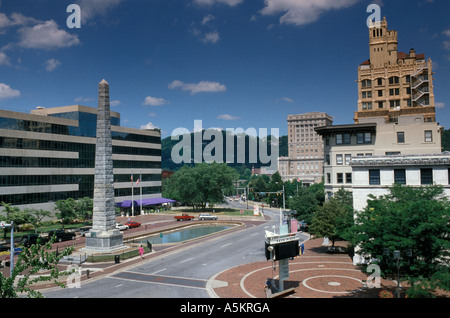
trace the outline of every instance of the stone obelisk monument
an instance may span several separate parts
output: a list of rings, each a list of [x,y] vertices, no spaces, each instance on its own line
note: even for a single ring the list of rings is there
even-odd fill
[[[102,253],[108,253],[123,248],[123,235],[115,227],[116,218],[115,213],[115,203],[113,171],[112,144],[110,114],[109,84],[103,79],[99,85],[98,111],[97,120],[96,147],[94,192],[93,213],[93,228],[86,236],[86,247],[84,250]]]

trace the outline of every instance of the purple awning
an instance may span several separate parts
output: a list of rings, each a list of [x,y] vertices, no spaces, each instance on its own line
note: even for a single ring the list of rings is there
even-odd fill
[[[146,199],[142,200],[142,206],[161,205],[159,204],[168,203],[173,203],[177,202],[174,200],[163,198],[153,198],[151,199]],[[126,208],[130,208],[132,206],[132,202],[131,200],[127,200],[125,201],[117,204],[117,206]],[[140,200],[134,200],[134,206],[140,206]]]

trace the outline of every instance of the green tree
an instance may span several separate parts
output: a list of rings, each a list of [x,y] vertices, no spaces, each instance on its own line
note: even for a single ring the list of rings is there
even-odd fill
[[[88,220],[92,218],[93,212],[93,199],[92,199],[88,197],[85,197],[75,202],[75,212],[78,218],[85,220]]]
[[[69,224],[77,217],[77,213],[76,202],[74,199],[70,198],[65,200],[60,200],[55,203],[55,208],[61,212],[56,213],[56,216],[61,220],[63,224]]]
[[[402,256],[399,262],[403,279],[409,281],[411,295],[418,291],[422,295],[434,288],[439,287],[445,290],[450,290],[450,274],[448,266],[448,259],[450,255],[449,231],[450,213],[449,201],[444,197],[443,187],[435,186],[417,188],[395,185],[390,190],[388,194],[378,197],[370,196],[366,209],[358,213],[353,230],[352,242],[360,248],[358,253],[370,260],[378,260],[382,273],[386,277],[396,277],[397,271],[397,263],[392,260],[393,250],[401,251]]]
[[[349,228],[353,225],[353,218],[352,195],[351,193],[344,190],[345,189],[340,189],[334,196],[317,208],[317,210],[314,214],[311,226],[310,227],[310,231],[317,236],[330,238],[332,242],[332,246],[334,247],[335,241],[339,238],[343,238],[348,237]]]
[[[185,166],[179,170],[170,178],[163,183],[163,193],[165,197],[169,197],[176,200],[195,207],[199,207],[205,209],[207,203],[211,205],[224,202],[223,190],[233,186],[233,180],[238,179],[238,174],[231,168],[224,164],[212,163],[201,163],[193,167]]]
[[[16,227],[23,224],[29,223],[29,218],[30,220],[29,214],[23,211],[17,207],[12,207],[11,204],[7,204],[3,202],[1,204],[3,207],[6,214],[6,216],[2,218],[9,223],[13,222],[14,223],[14,227]],[[4,238],[6,238],[6,235],[7,231],[5,227],[4,232]]]
[[[306,223],[311,224],[314,214],[320,206],[315,193],[311,191],[310,187],[299,187],[298,195],[293,197],[289,199],[288,203],[288,207],[293,210],[297,211],[296,219],[300,220],[304,220]]]
[[[28,298],[41,298],[42,294],[32,288],[33,284],[45,281],[51,281],[61,287],[65,286],[57,280],[62,276],[71,274],[74,271],[60,271],[57,266],[58,262],[65,256],[69,255],[73,252],[73,247],[67,247],[64,251],[57,253],[53,250],[51,245],[55,240],[55,236],[51,241],[44,245],[36,244],[29,247],[22,246],[22,250],[19,255],[17,262],[10,277],[5,277],[0,271],[0,298],[18,298],[20,294],[25,293]],[[48,275],[38,275],[42,270],[50,272]]]
[[[33,225],[34,229],[36,234],[39,226],[39,225],[45,217],[51,217],[51,212],[40,209],[25,209],[24,211],[28,216],[28,222]]]

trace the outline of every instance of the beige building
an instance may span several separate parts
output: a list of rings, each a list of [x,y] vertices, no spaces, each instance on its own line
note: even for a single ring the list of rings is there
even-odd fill
[[[317,127],[316,132],[323,137],[325,143],[324,150],[325,155],[324,178],[325,191],[328,198],[341,188],[352,192],[356,180],[351,164],[354,159],[375,156],[397,156],[420,155],[438,154],[442,153],[441,142],[442,128],[437,123],[425,121],[423,115],[400,116],[397,123],[385,123],[383,118],[373,118],[371,123]]]
[[[387,122],[396,122],[401,115],[423,115],[425,121],[436,122],[435,109],[435,100],[433,86],[432,59],[426,59],[424,54],[417,54],[413,48],[408,53],[398,52],[398,31],[390,30],[385,17],[378,27],[369,28],[369,39],[370,59],[358,66],[358,110],[355,114],[355,123],[359,123],[361,119],[376,118],[382,118]]]
[[[315,128],[332,124],[332,117],[325,113],[321,112],[311,112],[309,113],[294,115],[289,115],[287,119],[288,123],[288,135],[289,153],[288,157],[283,157],[279,158],[278,166],[280,175],[284,181],[299,179],[303,184],[307,185],[322,181],[323,174],[324,148],[322,137],[315,132]]]

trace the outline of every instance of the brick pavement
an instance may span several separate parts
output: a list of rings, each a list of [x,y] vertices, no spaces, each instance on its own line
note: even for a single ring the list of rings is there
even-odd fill
[[[368,290],[365,286],[365,281],[368,276],[352,263],[352,259],[346,254],[332,254],[327,252],[327,248],[322,246],[323,239],[305,241],[305,253],[289,262],[290,278],[284,281],[284,289],[295,288],[295,293],[287,297],[294,298],[323,298],[346,297],[358,298],[365,297],[377,297],[378,290]],[[267,279],[274,279],[275,286],[278,286],[278,261],[274,270],[272,261],[262,261],[229,269],[213,277],[212,289],[210,293],[212,297],[225,298],[266,298],[265,284]],[[394,281],[381,280],[382,289],[395,287]],[[338,242],[335,246],[344,246],[345,242]]]

